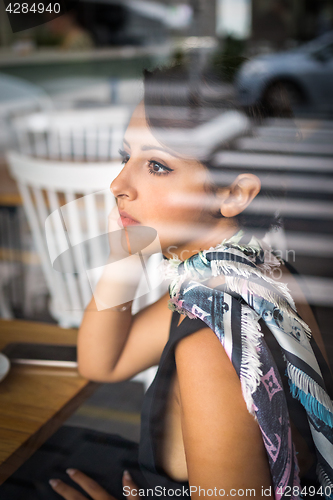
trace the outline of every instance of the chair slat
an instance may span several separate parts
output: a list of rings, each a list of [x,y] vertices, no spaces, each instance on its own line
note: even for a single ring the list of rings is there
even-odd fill
[[[108,160],[109,156],[110,131],[109,127],[101,126],[98,128],[97,135],[98,133],[97,142],[97,158],[99,161]]]
[[[32,154],[32,151],[29,138],[29,131],[27,130],[18,130],[17,133],[18,142],[19,146],[19,149],[22,154],[26,154],[28,155]]]
[[[51,129],[49,133],[47,133],[47,137],[48,157],[51,159],[59,159],[60,157],[59,139],[58,132],[56,129]]]
[[[85,147],[84,140],[85,142],[84,133],[84,129],[80,128],[78,129],[73,129],[72,132],[73,152],[73,156],[75,160],[77,160],[81,161],[84,159],[85,151]]]
[[[86,156],[88,161],[96,161],[97,157],[97,143],[98,133],[97,126],[93,127],[92,126],[88,128],[90,129],[86,129]]]
[[[63,129],[59,129],[59,133],[58,131],[59,136],[60,154],[60,158],[63,160],[70,160],[71,158],[71,142],[70,133],[67,127]]]
[[[79,249],[78,245],[86,240],[86,236],[82,230],[82,225],[80,221],[79,205],[73,193],[65,193],[66,204],[66,214],[65,221],[69,236],[70,241],[73,246],[73,252],[76,262],[82,262],[84,270],[88,269],[88,259],[83,245],[81,245]],[[90,287],[86,272],[82,270],[78,274],[78,281],[84,305],[85,308],[92,296],[92,291]]]
[[[34,239],[40,259],[47,285],[54,300],[58,301],[58,307],[64,308],[67,297],[65,288],[61,286],[60,280],[54,278],[54,273],[49,258],[43,235],[41,231],[37,215],[31,195],[28,187],[20,182],[17,183],[23,200],[26,214],[34,235]]]
[[[68,310],[73,311],[83,311],[83,303],[79,293],[77,284],[73,274],[66,271],[63,276],[69,291],[69,295]],[[63,225],[60,217],[54,217],[54,223],[55,247],[57,250],[59,256],[69,247]],[[50,206],[52,212],[60,212],[60,207],[56,193],[51,190],[47,190],[47,194]],[[75,272],[75,263],[70,253],[67,260],[69,260],[71,269]]]
[[[38,133],[34,134],[34,138],[33,140],[34,144],[35,154],[38,157],[47,157],[48,153],[46,134],[43,131],[42,133]]]

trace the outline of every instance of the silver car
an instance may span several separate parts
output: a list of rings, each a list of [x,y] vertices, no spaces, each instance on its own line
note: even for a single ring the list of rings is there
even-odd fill
[[[236,89],[239,103],[247,109],[259,104],[269,114],[286,113],[291,109],[295,111],[311,111],[328,114],[333,112],[333,30],[320,37],[296,49],[283,52],[256,57],[244,63],[236,76]]]

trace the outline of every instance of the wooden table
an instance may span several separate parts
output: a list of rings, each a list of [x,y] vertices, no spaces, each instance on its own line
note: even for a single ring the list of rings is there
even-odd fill
[[[98,384],[89,382],[81,377],[75,369],[36,367],[17,365],[12,365],[10,372],[0,384],[0,485],[40,447],[96,388]],[[62,329],[54,325],[16,320],[12,321],[0,320],[0,351],[8,342],[36,342],[62,344],[76,344],[77,331],[73,329]]]

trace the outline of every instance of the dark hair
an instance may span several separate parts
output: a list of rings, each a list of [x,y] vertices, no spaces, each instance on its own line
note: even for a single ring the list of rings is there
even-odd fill
[[[240,116],[244,116],[243,111],[230,99],[217,99],[215,82],[213,79],[199,78],[191,74],[191,70],[181,65],[159,68],[152,71],[144,70],[144,100],[145,112],[148,125],[157,139],[169,149],[188,156],[188,150],[184,149],[180,142],[170,142],[170,135],[164,133],[179,130],[190,132],[192,129],[228,112],[233,111],[239,112]],[[218,151],[232,149],[236,140],[240,137],[252,134],[252,126],[249,126],[239,134],[225,140],[218,141],[213,147],[203,149],[199,154],[192,155],[199,160],[211,173],[212,183],[211,187],[212,191],[224,186],[230,185],[230,178],[235,179],[239,173],[245,171],[234,167],[227,171],[218,164]],[[256,228],[262,231],[278,226],[282,223],[275,213],[266,215],[262,213],[254,215],[248,209],[237,216],[238,225],[253,232]],[[258,199],[268,198],[273,205],[275,203],[272,191],[264,187],[258,195]],[[267,175],[261,171],[251,169],[251,173],[257,175],[262,182]],[[223,173],[227,175],[229,180],[223,184]],[[218,217],[224,217],[220,213]],[[257,114],[257,120],[259,115],[259,110]]]

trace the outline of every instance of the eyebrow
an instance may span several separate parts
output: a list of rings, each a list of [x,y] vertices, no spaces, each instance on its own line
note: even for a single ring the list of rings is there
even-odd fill
[[[143,145],[141,148],[142,151],[156,150],[164,152],[168,154],[177,158],[179,157],[178,155],[165,148],[153,145]],[[130,145],[126,139],[123,139],[124,144],[128,146],[130,149]]]
[[[143,145],[141,148],[142,151],[155,150],[156,150],[164,152],[173,156],[177,156],[176,155],[170,152],[171,151],[165,148],[161,147],[160,147],[153,145]]]

